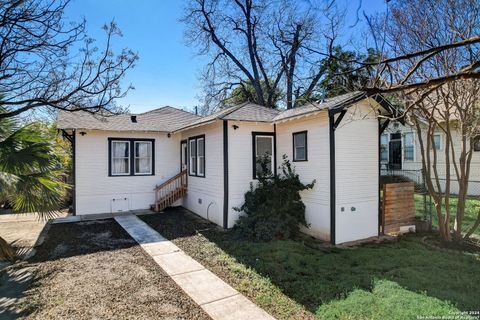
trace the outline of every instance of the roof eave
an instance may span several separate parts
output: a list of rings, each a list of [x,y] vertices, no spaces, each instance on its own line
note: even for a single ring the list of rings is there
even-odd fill
[[[169,133],[176,133],[191,129],[199,127],[205,125],[211,124],[219,120],[221,120],[221,118],[214,118],[214,119],[204,122],[192,125],[189,125],[172,131]]]

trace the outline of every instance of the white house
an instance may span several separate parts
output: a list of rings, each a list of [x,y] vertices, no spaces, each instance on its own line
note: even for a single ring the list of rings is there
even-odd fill
[[[255,182],[257,171],[256,159],[266,154],[270,155],[272,169],[275,173],[283,154],[292,160],[302,180],[306,182],[317,181],[314,188],[301,194],[306,207],[306,218],[310,226],[305,232],[333,243],[341,243],[379,235],[379,158],[381,121],[377,115],[394,113],[393,108],[380,95],[370,97],[360,92],[353,92],[317,103],[313,103],[294,109],[279,111],[250,103],[246,103],[203,117],[170,107],[166,107],[135,115],[125,114],[108,117],[101,117],[81,112],[60,112],[57,125],[74,144],[74,214],[90,214],[151,208],[156,202],[154,189],[184,169],[188,171],[188,186],[185,193],[180,193],[176,203],[225,228],[232,228],[239,215],[233,208],[240,206],[251,182]]]
[[[421,149],[417,130],[411,125],[395,122],[388,125],[381,136],[381,166],[383,175],[402,175],[416,182],[423,183],[422,171],[422,166]],[[477,137],[474,143],[470,174],[468,194],[471,196],[480,196],[480,137]],[[436,148],[437,156],[436,168],[439,174],[439,180],[441,188],[445,188],[446,169],[445,144],[446,139],[445,132],[438,128],[434,135],[434,147]],[[456,155],[457,163],[461,147],[461,139],[459,130],[452,124],[452,144]],[[452,164],[451,175],[451,194],[457,194],[459,189],[455,171]],[[424,135],[424,142],[426,139],[426,135]],[[433,150],[431,153],[433,159]]]

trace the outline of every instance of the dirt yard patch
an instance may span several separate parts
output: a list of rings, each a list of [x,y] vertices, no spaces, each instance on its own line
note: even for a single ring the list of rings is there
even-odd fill
[[[52,225],[44,244],[39,247],[35,256],[29,264],[33,267],[35,278],[25,296],[15,307],[22,309],[22,316],[29,319],[154,319],[210,319],[207,315],[155,264],[115,221],[110,219],[105,220]]]

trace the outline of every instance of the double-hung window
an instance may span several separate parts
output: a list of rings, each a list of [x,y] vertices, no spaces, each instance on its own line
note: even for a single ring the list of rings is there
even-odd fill
[[[135,151],[135,174],[152,174],[152,141],[134,141]]]
[[[307,155],[307,131],[303,131],[301,132],[297,132],[292,134],[293,136],[293,161],[306,161],[308,160]]]
[[[274,150],[274,133],[269,133],[253,132],[253,178],[256,179],[260,174],[268,176],[274,174],[275,165]]]
[[[404,134],[404,160],[409,161],[414,161],[414,133],[412,132],[408,132]]]
[[[116,138],[109,138],[109,175],[111,176],[154,175],[154,139],[138,139]]]
[[[114,140],[110,142],[111,144],[111,175],[130,175],[130,141],[118,141]]]
[[[380,150],[380,160],[383,161],[387,162],[389,159],[389,145],[388,136],[387,134],[383,134],[381,135]]]
[[[442,138],[441,134],[434,134],[433,137],[433,146],[435,149],[436,150],[441,150],[442,148]]]
[[[189,176],[205,177],[205,135],[189,138]]]

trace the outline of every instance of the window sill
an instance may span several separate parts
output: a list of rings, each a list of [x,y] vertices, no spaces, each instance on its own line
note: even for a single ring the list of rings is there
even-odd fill
[[[153,173],[149,174],[126,174],[118,175],[110,174],[109,177],[140,177],[151,176],[155,176],[155,174]]]
[[[194,175],[188,174],[189,177],[203,178],[207,178],[206,177],[204,174],[203,176],[199,175]]]

